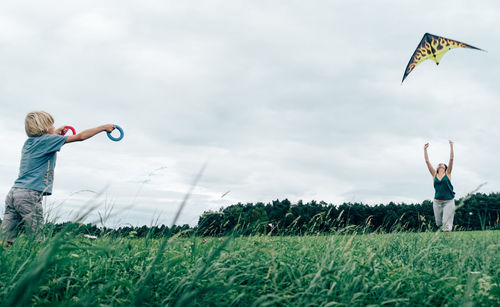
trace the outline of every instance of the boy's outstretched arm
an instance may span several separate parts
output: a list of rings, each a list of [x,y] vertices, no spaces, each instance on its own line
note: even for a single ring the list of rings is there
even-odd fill
[[[104,131],[111,132],[116,128],[113,124],[108,124],[104,125],[89,129],[83,131],[75,135],[68,136],[65,143],[69,143],[79,141],[83,141],[94,136],[99,133]]]

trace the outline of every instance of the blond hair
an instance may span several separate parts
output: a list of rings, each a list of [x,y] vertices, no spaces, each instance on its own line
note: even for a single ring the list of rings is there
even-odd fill
[[[26,134],[30,137],[39,136],[47,133],[50,128],[52,128],[54,121],[53,117],[48,113],[44,111],[35,111],[27,114],[25,121],[25,128]]]

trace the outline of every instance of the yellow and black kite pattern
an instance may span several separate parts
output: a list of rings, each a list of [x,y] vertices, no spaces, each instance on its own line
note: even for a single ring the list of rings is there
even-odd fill
[[[473,49],[482,50],[473,46],[454,40],[434,35],[427,33],[425,33],[423,37],[412,56],[405,70],[404,75],[402,81],[403,82],[408,75],[416,66],[422,62],[427,59],[431,59],[438,65],[441,59],[447,51],[453,48],[469,48]]]

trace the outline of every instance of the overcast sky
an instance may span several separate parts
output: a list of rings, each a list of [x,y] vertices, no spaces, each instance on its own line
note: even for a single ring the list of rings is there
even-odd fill
[[[465,195],[483,182],[488,182],[481,192],[500,192],[500,138],[500,86],[500,2],[493,1],[159,1],[4,1],[0,3],[0,144],[0,199],[4,199],[18,174],[21,149],[25,139],[24,116],[32,110],[46,110],[54,116],[57,126],[72,125],[79,131],[106,123],[117,123],[126,131],[124,140],[112,143],[104,133],[82,143],[65,145],[58,155],[53,195],[46,199],[46,213],[65,221],[91,203],[101,205],[95,213],[113,212],[107,226],[150,224],[152,220],[169,225],[181,201],[204,162],[208,166],[178,222],[195,225],[201,213],[239,202],[264,202],[287,198],[292,201],[361,202],[372,204],[395,202],[420,202],[433,197],[432,179],[423,160],[423,144],[430,142],[429,154],[432,164],[449,161],[449,138],[455,142],[455,164],[452,179],[458,198]],[[486,50],[453,49],[444,56],[439,67],[429,60],[419,65],[401,85],[404,69],[425,32],[452,38]],[[92,199],[98,191],[104,191],[97,199]]]

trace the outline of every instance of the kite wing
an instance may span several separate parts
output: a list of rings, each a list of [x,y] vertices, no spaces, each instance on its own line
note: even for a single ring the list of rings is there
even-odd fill
[[[446,52],[453,48],[467,48],[479,50],[483,50],[467,44],[454,40],[434,35],[427,33],[425,33],[423,37],[412,56],[405,70],[404,75],[402,81],[403,82],[408,75],[416,66],[422,62],[427,59],[431,59],[438,65],[441,59]]]

